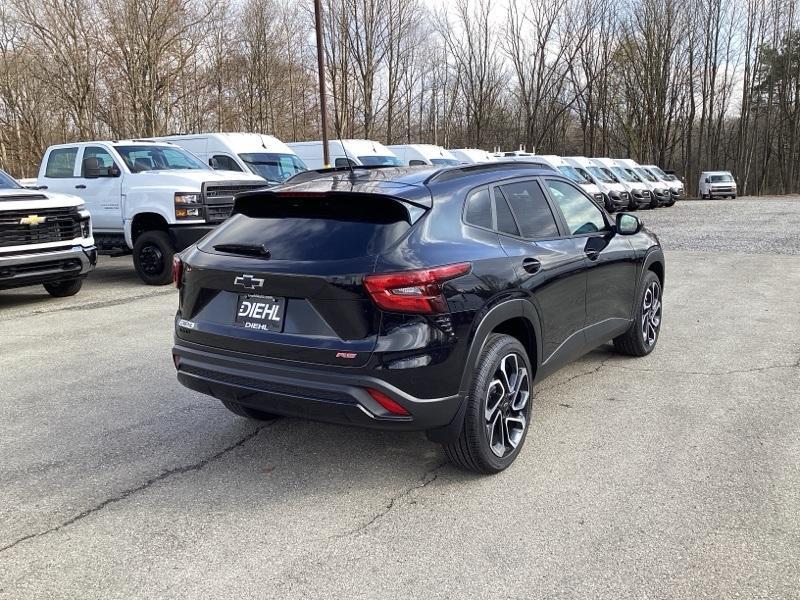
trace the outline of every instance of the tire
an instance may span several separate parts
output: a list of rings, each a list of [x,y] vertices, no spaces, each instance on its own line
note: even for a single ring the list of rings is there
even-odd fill
[[[154,230],[143,233],[138,237],[134,245],[133,252],[134,266],[137,274],[143,282],[149,285],[164,285],[172,282],[172,263],[175,249],[169,236],[165,231]]]
[[[83,278],[79,276],[79,278],[43,284],[46,291],[53,297],[68,297],[77,294],[81,289],[83,282]]]
[[[606,196],[604,202],[606,211],[610,214],[614,213],[616,209],[613,203],[610,198]]]
[[[736,195],[733,195],[732,194],[731,199],[734,200],[736,199]]]
[[[253,420],[264,421],[272,420],[280,418],[276,415],[242,405],[237,403],[224,400],[221,400],[222,403],[228,410],[237,415],[243,417]]]
[[[529,428],[532,399],[532,381],[533,373],[526,350],[516,338],[507,335],[491,334],[480,353],[475,374],[466,400],[466,409],[461,431],[457,440],[443,445],[448,459],[455,465],[463,469],[483,474],[492,474],[500,472],[512,464],[521,451]],[[507,428],[510,423],[514,432],[509,435]],[[505,381],[501,381],[502,373],[506,373]]]
[[[620,353],[638,357],[646,356],[652,352],[657,343],[662,321],[663,307],[662,299],[663,293],[661,282],[656,274],[648,270],[644,277],[638,299],[633,322],[627,332],[613,339],[616,350]],[[654,297],[657,304],[653,310],[653,301]]]

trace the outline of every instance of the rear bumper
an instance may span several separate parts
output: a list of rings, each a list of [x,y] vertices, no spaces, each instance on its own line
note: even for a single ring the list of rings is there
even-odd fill
[[[38,252],[0,256],[0,289],[5,289],[61,281],[84,276],[95,267],[97,259],[97,252],[94,246],[86,246],[76,245],[67,248]]]
[[[446,426],[452,422],[460,406],[460,396],[426,399],[416,398],[377,377],[351,372],[346,367],[335,371],[293,366],[252,356],[212,348],[176,339],[173,353],[179,382],[190,389],[224,400],[233,402],[274,414],[377,429],[419,431],[435,429]],[[381,391],[407,410],[410,416],[393,416],[369,395],[367,388]]]

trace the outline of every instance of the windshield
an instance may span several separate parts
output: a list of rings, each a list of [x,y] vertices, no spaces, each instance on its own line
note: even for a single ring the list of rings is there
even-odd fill
[[[614,179],[608,171],[599,167],[591,166],[586,168],[593,177],[599,181],[605,183],[613,183],[616,181]]]
[[[434,165],[457,165],[461,164],[459,160],[454,159],[442,158],[432,158],[430,162]]]
[[[365,166],[402,166],[402,162],[396,156],[374,155],[368,155],[364,156],[358,156],[358,160]]]
[[[0,170],[0,189],[21,189],[22,187],[11,176],[4,172],[5,171]]]
[[[581,175],[574,167],[566,165],[561,165],[557,168],[562,174],[573,181],[577,183],[582,184],[593,183]]]
[[[709,178],[710,182],[714,183],[727,182],[733,182],[733,177],[729,174],[716,174],[714,175],[710,175]]]
[[[280,183],[297,174],[307,170],[307,167],[301,159],[294,154],[278,153],[244,153],[238,155],[241,159],[253,173],[272,183]]]
[[[133,174],[151,170],[185,170],[189,169],[202,170],[212,170],[206,164],[188,152],[180,148],[171,146],[141,145],[137,146],[113,146]]]
[[[651,182],[656,182],[659,180],[655,176],[646,169],[641,167],[636,169],[635,168],[635,172],[642,178],[647,180]]]
[[[632,182],[639,182],[638,178],[629,170],[618,167],[612,167],[612,171],[621,181]]]
[[[650,167],[650,171],[654,174],[659,178],[663,180],[669,180],[670,178],[668,174],[658,167]]]

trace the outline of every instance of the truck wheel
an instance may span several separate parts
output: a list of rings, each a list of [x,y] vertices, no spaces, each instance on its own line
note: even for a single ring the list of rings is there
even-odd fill
[[[83,282],[83,278],[79,277],[79,278],[43,284],[46,291],[53,297],[67,297],[75,295],[81,289]]]
[[[168,234],[163,231],[156,230],[145,232],[139,236],[134,245],[133,256],[135,270],[143,282],[149,285],[164,285],[170,283],[172,279],[172,262],[175,250]]]

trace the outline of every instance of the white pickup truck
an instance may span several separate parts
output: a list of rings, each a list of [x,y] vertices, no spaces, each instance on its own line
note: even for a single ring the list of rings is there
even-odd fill
[[[174,144],[149,140],[121,140],[117,141],[95,141],[51,146],[47,150],[41,163],[37,181],[38,189],[73,194],[83,199],[92,217],[95,241],[101,253],[132,252],[136,272],[146,284],[161,285],[171,282],[172,255],[198,240],[230,215],[236,193],[266,186],[265,180],[253,174],[213,170],[195,156]]]
[[[41,284],[50,295],[58,297],[72,296],[80,290],[86,274],[94,268],[97,256],[92,235],[90,216],[81,199],[74,196],[25,189],[4,172],[0,170],[0,290]]]

